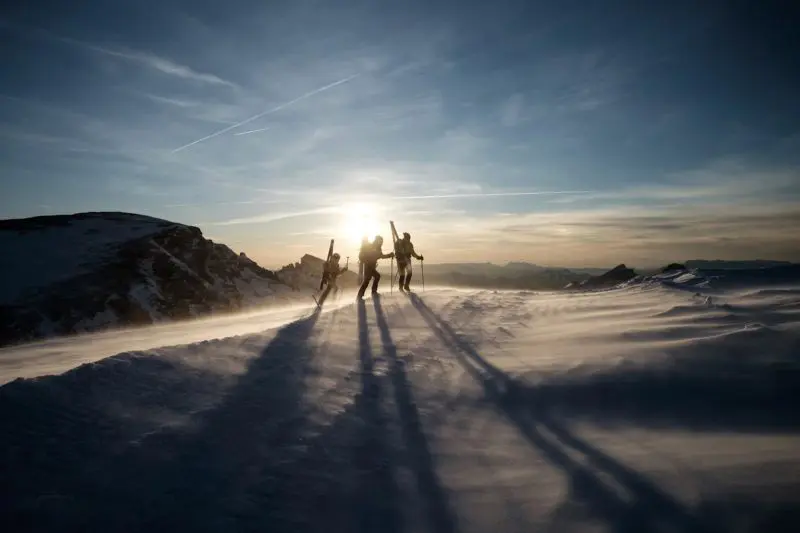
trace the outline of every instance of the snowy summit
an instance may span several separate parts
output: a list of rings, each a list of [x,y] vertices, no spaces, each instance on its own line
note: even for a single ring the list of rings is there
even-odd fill
[[[251,305],[264,304],[268,298],[283,294],[287,289],[272,272],[262,268],[242,254],[238,255],[226,246],[204,239],[198,228],[145,216],[126,213],[81,213],[73,215],[48,216],[0,221],[0,244],[4,257],[0,265],[0,318],[0,344],[45,337],[98,330],[114,326],[149,324],[165,320],[203,316],[213,312],[227,312]]]

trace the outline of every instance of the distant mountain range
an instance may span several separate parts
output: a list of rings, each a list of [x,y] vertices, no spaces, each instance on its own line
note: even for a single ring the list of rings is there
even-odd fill
[[[717,270],[744,270],[791,265],[792,263],[781,261],[757,260],[743,261],[701,260],[697,259],[680,264],[673,263],[665,267],[637,271],[622,264],[612,268],[570,268],[550,267],[524,262],[510,262],[504,265],[488,263],[450,263],[425,265],[426,279],[432,284],[436,284],[484,288],[539,290],[554,290],[558,289],[583,290],[605,288],[628,281],[638,276],[653,274],[666,270],[684,269]]]
[[[438,264],[425,265],[425,271],[426,283],[467,287],[529,290],[560,289],[573,282],[579,282],[589,277],[589,273],[581,272],[576,272],[563,268],[550,268],[523,262],[514,262],[501,266],[490,263]]]

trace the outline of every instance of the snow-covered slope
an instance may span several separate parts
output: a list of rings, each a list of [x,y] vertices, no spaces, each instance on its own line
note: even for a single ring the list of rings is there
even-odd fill
[[[667,287],[693,290],[697,289],[728,290],[740,288],[757,287],[762,288],[797,284],[800,280],[800,264],[784,264],[777,266],[770,266],[758,268],[718,269],[701,268],[679,269],[672,270],[659,274],[631,280],[630,284],[659,284]]]
[[[112,346],[93,334],[64,340],[56,351],[37,345],[0,350],[0,373],[5,381],[48,371],[60,374],[9,382],[0,389],[0,518],[15,531],[418,531],[422,532],[591,531],[792,532],[800,530],[800,420],[796,413],[800,392],[800,284],[765,288],[757,284],[699,294],[653,281],[600,292],[510,292],[440,289],[409,297],[395,294],[357,306],[343,298],[321,312],[296,308],[263,318],[265,328],[285,319],[285,325],[259,333],[154,349],[160,329],[121,332]],[[206,324],[209,337],[238,332],[232,322],[214,327],[215,318]],[[163,340],[170,345],[180,338],[176,328]],[[188,331],[184,341],[199,340],[200,331]],[[134,351],[103,358],[126,345]],[[143,331],[152,331],[150,346],[143,341]],[[251,316],[243,328],[258,327]]]
[[[245,256],[236,254],[226,246],[204,239],[198,228],[144,216],[125,213],[83,213],[74,215],[38,217],[28,219],[0,221],[0,244],[4,257],[0,264],[0,345],[22,340],[96,330],[113,326],[151,323],[164,320],[201,316],[214,311],[228,311],[263,302],[265,297],[281,294],[288,290],[273,273],[260,267]]]

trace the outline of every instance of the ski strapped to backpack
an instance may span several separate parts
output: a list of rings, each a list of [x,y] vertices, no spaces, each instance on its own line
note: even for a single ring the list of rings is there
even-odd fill
[[[320,291],[322,291],[319,301],[314,295],[311,296],[319,308],[327,296],[328,290],[330,286],[328,279],[329,274],[328,270],[334,250],[334,239],[331,239],[326,259],[322,271],[320,283]]]
[[[399,238],[394,222],[390,220],[390,225],[392,236],[393,247],[392,248],[396,256],[398,252],[398,246]],[[393,287],[395,279],[394,268],[393,269],[394,262],[394,258],[392,258],[390,274],[390,294],[393,290]]]

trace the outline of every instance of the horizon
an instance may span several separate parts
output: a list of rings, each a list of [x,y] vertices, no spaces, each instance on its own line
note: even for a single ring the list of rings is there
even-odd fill
[[[620,263],[644,269],[695,259],[800,261],[800,238],[789,228],[800,227],[800,47],[796,8],[780,2],[719,6],[684,2],[656,5],[505,1],[497,3],[343,2],[335,7],[313,0],[267,5],[251,0],[233,1],[223,7],[170,0],[110,8],[92,0],[78,13],[51,1],[13,7],[0,15],[4,63],[0,83],[0,155],[5,170],[0,185],[0,219],[94,211],[125,211],[199,227],[204,235],[268,267],[294,263],[305,253],[323,253],[332,237],[343,255],[354,257],[362,234],[390,236],[389,219],[409,233],[429,264],[526,262],[561,268],[610,268]]]

